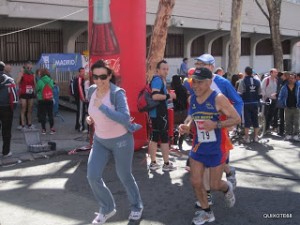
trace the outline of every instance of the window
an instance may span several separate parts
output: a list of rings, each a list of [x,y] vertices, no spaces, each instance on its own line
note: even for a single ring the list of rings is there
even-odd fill
[[[195,39],[192,43],[191,48],[191,55],[192,57],[196,57],[201,55],[204,54],[204,40],[205,42],[204,36],[199,36],[199,37]]]
[[[273,53],[272,45],[271,40],[272,39],[267,39],[260,41],[256,46],[256,55],[272,55]]]
[[[282,42],[282,46],[283,54],[291,54],[291,45],[290,40],[286,40]]]
[[[78,36],[75,42],[75,53],[81,53],[82,55],[82,52],[88,49],[88,32],[86,31],[84,32]]]
[[[176,58],[183,57],[184,51],[184,36],[181,34],[168,34],[166,42],[166,45],[164,55],[165,58]],[[150,48],[151,36],[148,36],[146,40],[146,54],[148,55],[149,50]]]
[[[251,43],[250,38],[241,38],[241,56],[249,56],[251,54],[250,47]]]
[[[17,63],[21,63],[30,60],[34,62],[38,61],[42,53],[59,53],[63,51],[62,46],[62,30],[48,30],[28,30],[0,37],[0,54],[1,60],[6,61],[12,61]],[[0,31],[1,34],[6,34],[15,31],[20,30],[20,28],[2,28]]]
[[[219,38],[214,41],[213,41],[211,49],[211,54],[214,56],[222,56],[223,54],[223,38],[221,37]]]
[[[273,54],[273,50],[272,43],[271,39],[265,39],[258,43],[256,47],[256,55],[271,55]],[[291,51],[290,40],[286,40],[282,42],[282,46],[283,54],[291,54]]]

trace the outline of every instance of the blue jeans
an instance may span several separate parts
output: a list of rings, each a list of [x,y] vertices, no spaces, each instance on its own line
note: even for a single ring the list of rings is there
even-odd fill
[[[106,214],[110,213],[111,211],[115,209],[115,202],[111,192],[105,184],[102,176],[106,165],[111,155],[114,157],[116,170],[118,176],[126,190],[132,211],[139,211],[143,208],[143,204],[140,196],[139,189],[135,180],[132,174],[132,162],[134,150],[134,145],[133,136],[131,133],[127,133],[120,137],[109,139],[101,139],[94,135],[93,146],[88,160],[87,177],[90,185],[96,199],[100,207],[99,213]]]

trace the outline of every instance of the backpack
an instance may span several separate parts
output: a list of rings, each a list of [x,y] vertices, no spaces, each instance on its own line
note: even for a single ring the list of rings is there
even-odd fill
[[[50,101],[48,100],[53,100],[53,90],[48,83],[45,83],[45,84],[42,91],[42,99],[45,100]]]
[[[151,84],[152,80],[157,76],[154,76],[150,83],[145,85],[140,91],[138,95],[137,102],[137,107],[139,112],[148,112],[157,107],[160,103],[161,102],[152,99],[152,93]]]
[[[78,81],[78,77],[73,77],[70,82],[69,87],[70,94],[75,97],[78,97],[79,96]]]

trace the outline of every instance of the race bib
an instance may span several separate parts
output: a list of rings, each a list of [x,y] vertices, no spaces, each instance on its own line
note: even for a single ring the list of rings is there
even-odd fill
[[[26,90],[25,88],[26,92],[25,90],[26,94],[32,94],[34,90],[33,89],[32,85],[26,85]]]
[[[215,130],[207,131],[203,128],[203,124],[205,120],[195,120],[197,130],[197,134],[198,140],[200,143],[204,143],[215,142],[217,141],[216,137]]]

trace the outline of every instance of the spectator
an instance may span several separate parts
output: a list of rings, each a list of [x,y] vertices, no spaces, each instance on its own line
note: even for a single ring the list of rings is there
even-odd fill
[[[240,82],[244,77],[244,74],[242,73],[238,73],[238,78],[237,82],[236,82],[234,87],[235,87],[236,90],[238,90]]]
[[[176,99],[173,99],[174,107],[174,122],[177,126],[178,125],[185,122],[184,121],[187,116],[187,109],[188,101],[187,103],[188,95],[186,88],[182,85],[180,77],[176,75],[175,74],[172,78],[171,87],[174,91],[175,89]],[[181,135],[178,140],[178,146],[181,151],[184,138],[184,135]]]
[[[299,141],[299,119],[300,113],[299,115],[300,101],[300,81],[296,81],[296,76],[295,74],[291,74],[288,79],[288,83],[284,84],[280,91],[278,100],[280,105],[284,107],[285,111],[285,116],[286,128],[285,126],[286,131],[286,135],[285,139],[288,140],[292,140]]]
[[[284,112],[284,108],[280,106],[279,102],[277,102],[278,113],[279,119],[279,126],[278,135],[283,136],[285,131],[285,125]],[[277,94],[277,98],[279,95],[279,93],[281,89],[288,81],[289,73],[284,71],[285,72],[278,72],[278,77]]]
[[[196,68],[190,68],[188,71],[188,77],[184,79],[183,84],[183,85],[187,90],[188,95],[190,95],[194,94],[192,87],[192,78],[191,78],[194,73],[195,69]]]
[[[5,64],[1,61],[0,62],[0,116],[1,130],[3,142],[2,153],[3,157],[8,157],[12,155],[10,147],[11,141],[11,131],[13,119],[13,115],[14,105],[17,101],[16,85],[15,84],[13,79],[5,74],[4,71]]]
[[[223,68],[221,67],[219,67],[215,70],[214,74],[218,75],[223,77],[225,73],[224,72]]]
[[[19,94],[21,105],[21,123],[22,129],[24,129],[26,125],[26,117],[27,119],[27,125],[29,129],[35,128],[32,124],[32,113],[34,100],[36,96],[35,95],[35,87],[36,83],[34,71],[33,73],[32,69],[33,67],[32,62],[28,61],[22,68],[18,75],[17,80],[16,79],[18,86],[19,84]]]
[[[164,163],[162,169],[164,171],[172,171],[176,169],[170,161],[169,163],[169,151],[168,122],[168,118],[167,103],[168,99],[174,100],[176,97],[175,93],[170,92],[170,94],[168,94],[166,86],[166,78],[168,74],[169,68],[167,61],[163,60],[158,63],[156,68],[157,70],[157,75],[154,76],[151,82],[152,96],[153,100],[159,101],[160,103],[157,107],[150,111],[149,114],[151,121],[152,125],[152,129],[150,137],[149,149],[149,153],[151,158],[151,162],[149,166],[150,170],[156,170],[160,168],[160,166],[156,160],[156,155],[158,143],[159,141],[163,157]]]
[[[251,67],[247,67],[246,66],[245,71],[246,77],[241,80],[238,88],[238,92],[242,97],[244,104],[244,114],[245,126],[244,124],[245,130],[245,138],[244,136],[245,143],[250,143],[250,139],[249,132],[250,127],[253,126],[254,130],[254,142],[258,142],[258,133],[259,129],[258,118],[258,110],[259,100],[261,97],[261,82],[253,77],[253,72]]]
[[[40,72],[41,76],[37,84],[36,88],[38,103],[39,121],[40,121],[42,128],[42,134],[45,135],[46,133],[46,118],[48,115],[48,118],[50,126],[50,130],[49,134],[55,134],[54,124],[53,111],[53,94],[54,82],[50,75],[49,71],[46,69],[41,69]],[[50,87],[52,90],[52,98],[50,99],[44,99],[43,93],[44,89]]]
[[[266,105],[265,109],[266,127],[266,131],[269,131],[271,124],[274,131],[275,130],[276,130],[278,126],[277,117],[278,119],[277,113],[277,109],[276,105],[277,105],[276,101],[277,97],[277,86],[278,82],[277,77],[278,72],[276,68],[272,68],[270,71],[270,76],[264,78],[261,85],[262,93],[263,100],[269,102],[270,100],[272,104]]]
[[[78,69],[78,74],[73,80],[72,87],[72,92],[75,99],[76,109],[76,115],[75,130],[76,130],[80,132],[86,132],[85,122],[86,110],[86,104],[85,89],[84,85],[85,81],[85,71],[83,67],[82,67]]]
[[[5,62],[4,73],[5,74],[10,77],[12,77],[12,73],[11,75],[12,69],[12,64],[9,62],[7,62],[6,64]]]
[[[188,62],[188,58],[183,58],[183,61],[180,66],[180,75],[184,78],[188,76],[188,64],[187,66]]]

